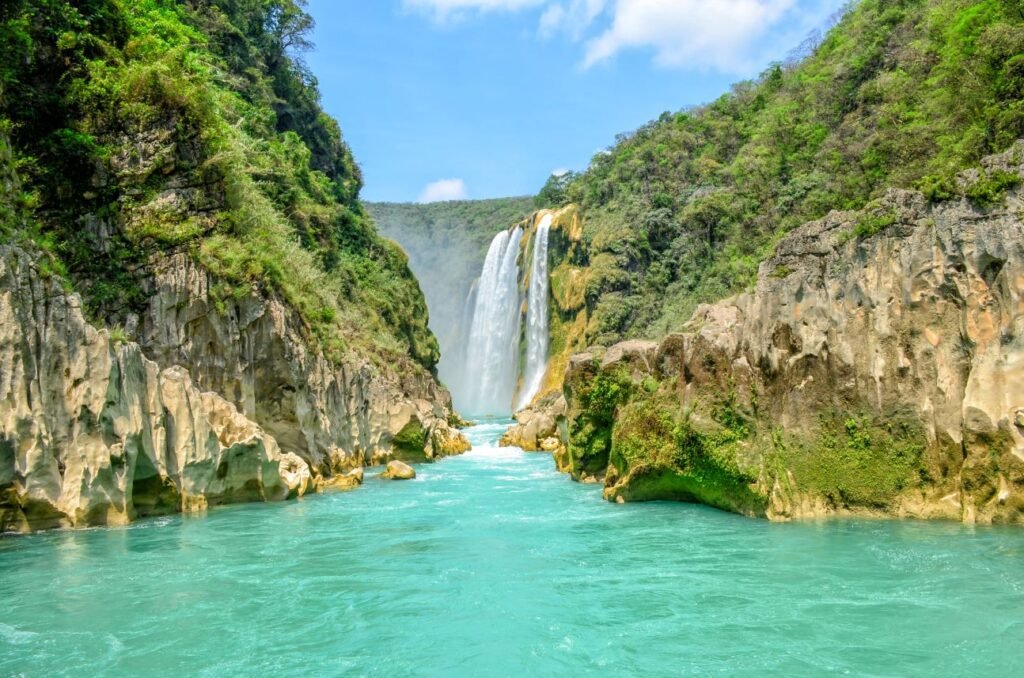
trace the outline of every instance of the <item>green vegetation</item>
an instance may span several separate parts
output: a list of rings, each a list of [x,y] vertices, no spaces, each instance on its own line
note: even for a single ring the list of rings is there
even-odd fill
[[[312,23],[300,0],[82,0],[9,0],[0,7],[0,138],[9,151],[19,186],[16,220],[7,205],[0,217],[9,236],[35,243],[52,254],[56,271],[73,283],[94,319],[113,325],[145,304],[144,279],[151,256],[185,250],[215,274],[215,293],[222,302],[256,292],[277,294],[298,312],[327,354],[339,360],[352,350],[378,356],[408,353],[429,369],[438,359],[437,343],[426,327],[426,309],[403,252],[377,234],[358,198],[362,177],[336,123],[320,109],[316,82],[299,57]]]
[[[649,374],[632,376],[624,366],[600,367],[599,360],[573,369],[566,386],[570,409],[568,425],[569,439],[563,463],[578,476],[599,476],[606,470],[605,498],[638,501],[665,499],[698,502],[747,515],[762,516],[768,511],[768,488],[778,484],[805,497],[820,498],[840,509],[889,509],[902,493],[932,483],[924,456],[928,438],[912,412],[894,411],[869,414],[823,408],[817,424],[785,431],[775,427],[760,407],[757,387],[739,387],[726,375],[689,384],[685,403],[674,381]]]
[[[713,420],[707,421],[691,411],[682,409],[677,395],[649,375],[634,386],[623,369],[601,371],[595,366],[596,373],[589,377],[577,374],[571,385],[578,411],[570,421],[568,454],[574,470],[580,475],[596,475],[608,468],[606,496],[635,501],[666,499],[698,502],[750,515],[764,515],[766,499],[750,487],[757,478],[739,468],[740,447],[750,436],[748,417],[738,403],[734,392],[713,403]]]
[[[1004,202],[1007,191],[1017,186],[1022,182],[1019,174],[998,170],[983,175],[975,182],[966,187],[964,192],[967,197],[979,205],[987,207],[998,205]]]
[[[771,66],[756,81],[737,83],[730,93],[703,107],[663,115],[595,156],[585,173],[549,180],[537,201],[546,207],[574,201],[583,213],[586,262],[591,267],[586,300],[591,319],[586,342],[606,344],[636,336],[655,337],[682,326],[698,303],[712,301],[750,287],[760,264],[784,232],[835,209],[861,209],[890,187],[920,188],[931,201],[959,197],[954,175],[1024,136],[1024,11],[1019,0],[863,0],[850,7],[823,40],[789,62]],[[983,207],[998,203],[1013,181],[996,173],[965,189],[966,196]],[[856,236],[867,237],[896,222],[891,215],[878,215],[858,226]]]
[[[574,389],[573,397],[579,404],[579,414],[570,421],[568,454],[576,471],[581,474],[594,475],[602,473],[608,465],[612,444],[612,432],[619,405],[628,401],[633,388],[628,375],[622,370],[601,371],[599,361],[595,360],[585,373],[579,373],[569,386]]]
[[[566,172],[559,174],[552,174],[534,199],[534,204],[538,209],[543,208],[556,208],[561,207],[569,203],[570,199],[568,191],[569,187],[578,176],[572,172]]]
[[[823,415],[819,437],[816,441],[789,441],[781,434],[775,436],[775,454],[781,467],[791,470],[798,487],[822,495],[838,506],[861,506],[885,509],[899,492],[922,481],[926,472],[921,461],[926,439],[920,428],[895,414],[885,417],[852,416],[832,413]]]
[[[898,222],[898,214],[891,211],[886,211],[879,213],[875,213],[867,212],[855,223],[852,235],[857,238],[861,239],[870,237],[879,233]]]
[[[426,432],[420,422],[414,418],[393,438],[392,442],[396,458],[406,461],[413,462],[425,461]]]

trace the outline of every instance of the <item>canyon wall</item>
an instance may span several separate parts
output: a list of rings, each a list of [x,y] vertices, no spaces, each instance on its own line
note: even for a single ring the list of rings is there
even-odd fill
[[[466,450],[469,444],[447,423],[449,398],[423,369],[385,372],[370,364],[335,366],[305,345],[293,315],[279,301],[254,294],[221,311],[214,310],[206,292],[209,276],[183,256],[173,256],[154,268],[155,295],[140,328],[143,345],[128,341],[124,331],[97,330],[83,318],[79,297],[65,291],[59,280],[41,271],[38,258],[13,245],[0,247],[0,532],[124,523],[142,516],[191,511],[229,502],[282,500],[327,487],[354,487],[350,470],[396,458],[423,461]]]
[[[565,415],[558,418],[562,444],[555,453],[557,464],[578,479],[603,483],[606,499],[620,501],[671,499],[700,502],[749,515],[781,520],[845,513],[963,520],[967,522],[1024,522],[1024,202],[1017,177],[1024,175],[1024,143],[1004,153],[987,159],[982,169],[960,175],[960,187],[977,196],[979,181],[1013,188],[984,205],[966,198],[930,204],[916,191],[892,190],[860,212],[835,212],[790,232],[760,267],[755,290],[717,303],[701,306],[682,330],[657,342],[635,340],[574,355],[564,374]]]

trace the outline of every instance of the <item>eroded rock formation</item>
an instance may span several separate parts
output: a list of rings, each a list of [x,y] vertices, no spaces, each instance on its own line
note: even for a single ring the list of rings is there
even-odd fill
[[[139,323],[138,342],[160,364],[187,364],[199,387],[221,393],[277,439],[281,446],[302,456],[318,474],[328,475],[397,457],[410,461],[432,460],[469,449],[464,437],[448,425],[452,398],[429,373],[406,356],[392,357],[392,364],[376,364],[367,357],[337,366],[309,347],[300,319],[278,300],[254,292],[237,300],[216,301],[211,292],[213,281],[208,273],[188,256],[179,253],[157,263],[153,269],[151,302]]]
[[[66,295],[57,281],[42,278],[32,258],[14,247],[0,247],[0,489],[0,531],[25,531],[60,526],[119,524],[144,515],[197,510],[213,504],[257,500],[278,500],[302,494],[310,488],[309,466],[295,454],[283,454],[273,438],[216,393],[199,391],[186,369],[176,366],[163,368],[145,357],[137,344],[119,342],[84,321],[76,297]]]
[[[793,231],[761,266],[755,291],[698,309],[684,330],[657,343],[633,342],[573,357],[566,372],[567,413],[562,428],[564,446],[555,453],[559,466],[579,479],[603,479],[607,499],[620,501],[668,498],[697,501],[750,515],[784,519],[848,512],[985,522],[1024,522],[1024,233],[1022,192],[1011,189],[1003,205],[983,209],[965,200],[929,205],[919,193],[893,190],[862,213],[835,213]],[[1024,172],[1024,143],[986,161],[986,171]]]
[[[387,465],[384,471],[380,474],[381,478],[391,480],[410,480],[416,478],[416,472],[410,465],[398,460],[391,460]]]
[[[535,403],[516,412],[514,416],[516,423],[505,432],[500,440],[500,445],[518,447],[526,451],[552,451],[559,446],[557,427],[557,419],[565,414],[566,403],[561,393],[552,392],[539,399]]]
[[[14,246],[0,247],[0,532],[121,523],[143,516],[197,510],[228,502],[282,500],[327,487],[352,488],[361,482],[361,472],[345,472],[395,457],[422,461],[464,451],[469,443],[446,423],[448,397],[419,369],[404,381],[375,372],[371,365],[335,368],[304,344],[286,308],[254,295],[221,314],[211,310],[203,287],[207,278],[184,258],[172,258],[156,275],[158,291],[142,324],[143,346],[89,325],[83,316],[77,296],[66,293],[57,280],[41,274],[35,258]]]

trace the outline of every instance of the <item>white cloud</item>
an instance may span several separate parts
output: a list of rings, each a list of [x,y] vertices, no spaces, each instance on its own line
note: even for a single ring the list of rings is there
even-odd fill
[[[560,167],[555,169],[551,172],[551,175],[557,177],[561,177],[569,173],[569,169],[564,167]]]
[[[455,200],[463,200],[468,198],[468,192],[465,183],[462,179],[453,178],[451,179],[443,179],[429,183],[423,190],[419,197],[418,202],[425,203]]]
[[[656,63],[663,66],[708,68],[729,72],[744,71],[750,67],[751,47],[761,37],[795,4],[795,0],[637,0],[617,0],[611,27],[587,43],[583,66],[588,67],[610,58],[622,49],[644,47],[654,48]]]
[[[542,37],[551,37],[560,33],[565,33],[571,36],[574,40],[578,40],[586,30],[604,10],[607,3],[603,0],[572,0],[568,2],[558,2],[547,5],[540,18],[539,25],[539,31]]]
[[[423,12],[439,22],[460,19],[472,14],[502,11],[510,12],[531,11],[538,15],[538,35],[549,40],[561,36],[576,42],[586,39],[581,66],[589,68],[627,50],[646,49],[653,51],[655,63],[663,67],[718,71],[738,75],[748,75],[771,60],[780,58],[810,30],[820,25],[829,14],[844,4],[844,0],[403,0],[403,7]]]
[[[546,4],[547,0],[403,0],[403,6],[408,9],[423,11],[431,15],[435,20],[442,21],[460,17],[470,12],[507,11],[516,11]]]

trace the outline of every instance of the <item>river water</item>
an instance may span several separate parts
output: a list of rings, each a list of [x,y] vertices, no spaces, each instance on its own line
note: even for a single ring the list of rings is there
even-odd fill
[[[616,505],[602,501],[597,487],[578,485],[554,471],[550,456],[493,447],[505,425],[497,421],[469,430],[476,448],[467,455],[420,467],[415,481],[387,483],[371,475],[357,492],[316,496],[285,504],[231,506],[199,516],[147,520],[125,528],[48,533],[0,541],[0,675],[454,675],[766,675],[1024,675],[1024,530],[916,522],[868,521],[774,524],[691,505],[667,503]]]

